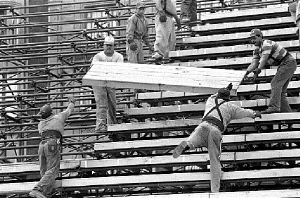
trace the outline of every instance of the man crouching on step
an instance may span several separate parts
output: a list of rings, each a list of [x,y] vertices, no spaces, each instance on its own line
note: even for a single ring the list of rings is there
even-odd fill
[[[219,192],[220,187],[221,171],[221,165],[220,161],[221,149],[222,134],[225,130],[230,121],[234,119],[239,119],[247,117],[261,117],[260,113],[249,109],[245,109],[238,106],[229,102],[230,98],[230,90],[233,88],[231,83],[225,88],[219,89],[217,93],[209,97],[206,103],[205,108],[205,112],[201,122],[195,129],[186,141],[182,141],[173,151],[173,157],[177,158],[185,151],[199,147],[206,147],[208,150],[210,161],[211,190],[213,192]]]

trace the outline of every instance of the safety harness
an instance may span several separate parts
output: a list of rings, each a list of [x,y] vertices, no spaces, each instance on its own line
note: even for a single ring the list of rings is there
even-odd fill
[[[209,112],[202,118],[202,122],[205,121],[214,125],[218,127],[218,128],[222,133],[225,130],[223,122],[223,117],[220,111],[219,107],[227,101],[224,101],[224,100],[220,103],[218,103],[218,99],[216,96],[215,101],[215,106],[209,110]],[[219,115],[220,119],[220,120],[212,116],[209,116],[210,113],[214,110],[216,109]]]

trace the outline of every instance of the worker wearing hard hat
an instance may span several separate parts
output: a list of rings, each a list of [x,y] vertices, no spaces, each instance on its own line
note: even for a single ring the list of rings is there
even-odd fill
[[[107,87],[93,86],[94,98],[95,96],[96,104],[96,123],[95,132],[106,132],[107,130],[107,124],[112,124],[116,123],[116,98],[115,89]],[[115,42],[113,37],[111,36],[107,36],[104,40],[104,51],[102,51],[96,54],[93,58],[91,65],[93,66],[95,63],[100,62],[123,62],[123,55],[115,51],[114,48]]]

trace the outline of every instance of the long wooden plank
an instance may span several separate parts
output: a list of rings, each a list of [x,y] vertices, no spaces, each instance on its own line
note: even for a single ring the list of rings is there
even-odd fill
[[[252,58],[253,57],[237,57],[233,58],[228,58],[222,59],[224,58],[219,58],[216,60],[204,60],[198,61],[180,62],[168,63],[168,65],[179,66],[194,67],[198,67],[217,68],[221,67],[224,68],[234,68],[241,69],[242,67],[246,67],[251,64]],[[291,52],[292,56],[296,59],[299,60],[300,58],[300,54],[296,52]]]
[[[222,30],[222,31],[227,30],[238,29],[245,28],[249,29],[253,28],[257,28],[265,26],[277,26],[283,24],[294,24],[294,22],[292,18],[288,16],[289,17],[283,17],[273,18],[254,20],[241,21],[235,22],[221,23],[211,24],[199,25],[192,27],[192,31],[199,32],[213,31]]]
[[[238,32],[240,33],[220,34],[216,34],[207,36],[191,37],[187,37],[182,39],[182,42],[186,44],[198,44],[210,42],[217,42],[221,43],[223,41],[243,40],[249,40],[249,37],[250,33],[248,32]],[[294,35],[297,29],[297,27],[288,27],[290,28],[275,29],[267,30],[262,30],[264,37],[276,36],[281,37],[279,36]]]
[[[141,89],[160,90],[185,91],[195,93],[199,92],[210,93],[219,88],[227,86],[231,82],[233,85],[233,91],[237,88],[241,81],[245,71],[241,71],[218,69],[197,68],[187,67],[166,66],[142,64],[122,63],[113,63],[99,62],[93,66],[83,78],[83,83],[87,85],[103,86],[123,88],[134,88]]]
[[[33,172],[39,171],[39,163],[37,162],[24,162],[22,163],[13,163],[1,164],[0,167],[0,175],[7,174],[7,173],[14,174],[22,173]],[[61,161],[60,170],[66,170],[75,169],[80,167],[81,160],[63,160]]]
[[[140,175],[122,176],[100,177],[86,178],[82,178],[64,179],[60,181],[57,181],[56,186],[60,187],[64,189],[70,188],[91,187],[105,188],[109,187],[120,186],[148,186],[154,184],[174,185],[178,184],[179,185],[187,182],[196,184],[203,183],[208,183],[210,180],[210,172],[192,172],[190,173],[182,173],[160,174],[159,177],[155,174]],[[300,177],[300,168],[287,168],[285,169],[272,169],[262,170],[242,171],[224,172],[221,179],[224,181],[228,181],[255,180],[259,179],[262,180],[268,180],[282,178],[291,178],[296,179]],[[4,194],[25,193],[30,191],[34,187],[35,182],[25,182],[21,183],[0,183],[0,194]]]
[[[150,175],[126,176],[113,177],[97,178],[68,179],[62,180],[62,186],[65,188],[71,187],[92,186],[109,186],[132,185],[138,185],[136,186],[148,185],[152,183],[170,183],[174,186],[174,183],[195,182],[208,182],[210,179],[210,172],[194,173],[182,173],[162,174],[158,177],[156,174]],[[229,181],[230,180],[255,179],[268,179],[285,177],[289,177],[296,178],[300,177],[300,168],[292,168],[290,169],[280,169],[262,170],[244,171],[224,172],[221,179]]]
[[[174,58],[187,57],[193,56],[202,57],[210,55],[230,54],[236,53],[234,54],[243,53],[248,53],[250,54],[253,50],[253,45],[248,44],[250,45],[244,45],[226,46],[220,47],[204,48],[196,49],[184,50],[170,51],[169,54],[170,58]],[[282,47],[289,48],[293,47],[295,48],[299,46],[299,40],[289,40],[291,41],[286,41],[276,42],[279,43]]]
[[[173,148],[177,146],[181,141],[186,140],[186,138],[176,138],[172,139],[170,138],[168,139],[146,140],[126,141],[120,142],[98,143],[94,144],[94,150],[97,152],[107,152],[122,151],[137,150],[142,149],[146,150],[166,148]],[[223,135],[223,144],[225,145],[236,144],[240,144],[255,143],[259,142],[263,143],[268,142],[294,142],[299,141],[300,137],[299,131],[290,131],[282,133],[283,132],[263,133],[244,134],[230,135]]]
[[[144,196],[146,195],[140,196],[126,196],[126,198],[141,198],[139,197],[148,198],[264,198],[262,197],[270,198],[268,197],[277,198],[300,197],[300,189],[288,189],[284,190],[270,190],[250,191],[245,191],[229,192],[209,193],[193,193],[187,194],[189,193],[177,194],[170,194],[154,195],[150,195]],[[118,196],[114,198],[122,198]]]
[[[153,107],[133,108],[129,108],[124,110],[124,113],[129,116],[145,116],[167,114],[173,114],[189,112],[203,112],[205,109],[205,102],[200,102],[202,103],[194,104],[187,104],[175,105],[163,106]],[[244,108],[250,108],[266,106],[270,103],[270,99],[257,99],[255,100],[250,100],[232,101],[230,102]],[[300,104],[300,98],[298,97],[288,97],[287,99],[290,105],[299,104]]]
[[[281,5],[269,6],[265,8],[257,8],[242,10],[236,10],[233,12],[228,11],[213,13],[206,13],[205,15],[201,16],[201,20],[218,20],[218,19],[222,20],[226,19],[231,18],[254,17],[260,15],[265,15],[280,16],[280,13],[286,13],[288,16],[288,4],[279,4]]]
[[[154,131],[179,130],[183,128],[189,128],[197,126],[201,121],[201,119],[179,119],[175,120],[155,121],[147,122],[127,123],[108,125],[108,131],[113,132],[120,132],[118,133],[127,132],[137,132]],[[256,118],[255,120],[251,118],[247,118],[230,121],[232,122],[229,125],[250,125],[254,126],[256,122],[262,124],[264,123],[275,122],[283,121],[281,122],[299,122],[299,117],[300,113],[295,112],[293,113],[285,113],[263,114],[261,118]]]
[[[192,165],[200,163],[206,163],[209,161],[209,157],[207,153],[205,154],[190,154],[182,155],[178,158],[175,159],[171,156],[163,156],[141,157],[135,157],[115,159],[88,160],[85,159],[77,160],[78,166],[69,168],[67,169],[73,169],[80,168],[81,170],[86,169],[99,169],[126,168],[152,166],[150,167],[165,166]],[[278,160],[283,161],[291,159],[300,159],[299,152],[300,154],[300,149],[291,149],[287,150],[273,150],[245,152],[223,152],[221,156],[221,162],[228,163],[240,161],[262,161],[269,160],[276,161]],[[0,175],[8,175],[27,172],[26,173],[38,172],[39,168],[38,163],[14,163],[10,164],[0,164]],[[61,161],[61,170],[63,170],[65,161]],[[10,169],[7,167],[10,166]]]
[[[182,97],[189,97],[191,96],[196,97],[207,96],[210,94],[206,93],[202,93],[197,94],[193,93],[191,94],[187,93],[175,92],[167,91],[169,92],[162,91],[162,92],[137,93],[136,97],[137,100],[156,100],[168,98],[173,98],[178,99]],[[271,89],[271,87],[270,83],[262,83],[258,84],[239,85],[237,90],[237,95],[250,94],[248,93],[259,92],[266,92],[270,93]],[[300,87],[300,81],[290,81],[289,85],[288,86],[288,90],[295,89],[299,89]]]

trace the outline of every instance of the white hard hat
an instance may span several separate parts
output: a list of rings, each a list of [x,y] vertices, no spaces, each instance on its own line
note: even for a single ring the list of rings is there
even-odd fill
[[[114,38],[111,36],[107,36],[106,38],[105,36],[104,43],[105,44],[114,45]]]

